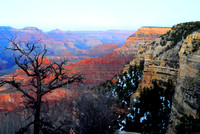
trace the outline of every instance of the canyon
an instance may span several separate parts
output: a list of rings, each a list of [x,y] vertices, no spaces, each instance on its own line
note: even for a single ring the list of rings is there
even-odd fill
[[[45,100],[55,101],[61,99],[64,95],[68,95],[70,91],[72,97],[76,96],[74,88],[93,87],[112,79],[116,75],[129,71],[130,66],[138,65],[142,59],[144,62],[144,69],[142,78],[138,89],[136,93],[132,95],[132,99],[139,96],[139,93],[146,87],[150,88],[153,87],[153,81],[156,81],[159,86],[165,89],[169,81],[171,81],[175,89],[175,93],[173,98],[171,114],[171,123],[169,127],[168,133],[172,134],[176,132],[175,126],[180,123],[180,119],[184,114],[191,115],[194,119],[199,118],[200,100],[199,96],[200,96],[200,56],[200,26],[199,22],[191,22],[187,23],[183,23],[176,25],[171,28],[163,27],[143,27],[127,38],[122,47],[114,43],[106,43],[99,45],[92,46],[89,42],[90,49],[86,49],[77,54],[74,50],[74,52],[66,50],[59,54],[57,58],[66,56],[70,59],[77,58],[80,60],[64,66],[64,68],[71,74],[75,74],[77,73],[82,75],[84,79],[82,84],[77,84],[70,87],[59,89],[44,97]],[[3,100],[0,104],[0,111],[11,111],[21,107],[22,109],[24,105],[18,105],[23,102],[19,92],[12,92],[12,88],[5,86],[0,88],[0,99]],[[27,79],[21,71],[17,69],[16,74],[21,73],[18,79]],[[58,32],[62,38],[67,38],[61,36],[63,33],[57,30],[52,32]],[[80,32],[78,36],[82,36],[85,32]],[[51,62],[46,58],[46,63]],[[7,75],[2,77],[9,77],[11,75]],[[51,37],[56,36],[51,33]],[[105,49],[108,53],[103,53]],[[83,61],[79,56],[83,56]],[[98,35],[89,35],[93,37]],[[97,54],[98,58],[93,54]],[[48,55],[47,58],[51,59]],[[53,55],[52,59],[55,58]],[[74,47],[73,44],[70,45]]]
[[[133,45],[138,47],[139,44],[145,42],[152,42],[156,37],[158,38],[163,32],[163,28],[155,27],[157,28],[147,27],[142,27],[136,32],[139,34],[133,34],[134,38],[128,38],[126,42],[121,48],[117,48],[112,52],[109,54],[99,57],[93,58],[89,58],[79,61],[76,63],[64,66],[65,69],[72,74],[79,73],[77,74],[82,74],[83,78],[84,78],[83,83],[85,85],[91,87],[99,84],[111,79],[116,75],[119,74],[127,63],[132,60],[134,55],[135,55],[135,51],[130,52],[132,51],[126,48],[128,48]],[[20,96],[15,95],[15,93],[8,90],[8,86],[7,88],[3,87],[1,87],[0,95],[3,100],[4,103],[7,104],[7,109],[6,108],[4,104],[2,102],[1,110],[5,110],[13,109],[18,106],[16,105],[22,101],[23,100],[17,98]],[[65,51],[60,55],[74,56],[76,56],[71,53],[73,52]],[[105,45],[109,46],[112,45],[115,47],[119,47],[118,45],[114,44],[106,44],[98,46],[95,48],[97,49],[100,47],[104,47]],[[156,33],[149,32],[147,31],[152,31],[152,29],[157,29]],[[26,79],[26,77],[22,75],[20,75],[20,79]],[[11,98],[7,96],[9,96],[16,96],[16,100]],[[170,28],[166,29],[167,28],[164,28],[166,33]],[[17,69],[16,74],[20,72],[22,73],[19,69],[18,71]],[[2,77],[10,77],[11,79],[10,75],[7,75]],[[142,35],[144,39],[141,41]],[[59,95],[59,92],[60,90],[57,91]],[[46,61],[47,63],[50,61]],[[82,83],[81,86],[83,86]]]
[[[104,82],[107,80],[111,80],[115,75],[119,74],[127,63],[132,60],[140,43],[149,42],[149,43],[156,39],[157,38],[162,34],[167,32],[171,28],[153,27],[142,27],[134,34],[127,38],[126,42],[125,43],[122,47],[116,49],[111,53],[101,57],[92,58],[88,58],[84,60],[80,61],[77,62],[77,63],[65,66],[66,69],[70,70],[70,72],[78,72],[83,75],[85,83],[90,86],[90,85],[94,86]],[[157,33],[153,33],[154,30]],[[143,40],[140,39],[143,38]]]
[[[15,42],[19,43],[22,48],[25,48],[25,44],[30,43],[34,43],[36,42],[47,49],[49,50],[46,55],[49,59],[54,61],[57,60],[61,60],[65,59],[70,62],[67,64],[78,62],[76,61],[82,60],[86,58],[101,56],[105,55],[111,52],[119,46],[114,45],[111,43],[122,45],[125,41],[128,36],[136,31],[121,30],[107,31],[83,31],[85,32],[77,31],[62,31],[58,29],[49,32],[45,32],[35,27],[26,27],[22,29],[17,29],[10,27],[5,26],[1,26],[0,29],[0,66],[0,76],[7,74],[10,74],[6,72],[13,72],[17,69],[14,66],[12,57],[13,53],[4,49],[10,45],[10,40],[15,40]],[[94,52],[97,52],[96,48],[100,48],[104,51],[99,53],[99,51],[96,56]],[[67,55],[66,53],[67,51],[72,53],[72,55]],[[11,70],[2,71],[6,69],[10,69]],[[104,43],[109,43],[105,46]],[[94,48],[98,45],[99,47]]]

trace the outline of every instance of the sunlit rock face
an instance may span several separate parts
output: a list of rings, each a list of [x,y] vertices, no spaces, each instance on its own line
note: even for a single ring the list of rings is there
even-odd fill
[[[11,92],[7,93],[9,92],[1,92],[0,99],[1,100],[0,103],[0,110],[1,112],[6,111],[10,111],[18,109],[22,109],[25,108],[24,101],[25,103],[26,99],[22,97],[22,94],[18,92],[15,91],[15,93]],[[49,103],[53,102],[58,101],[65,98],[67,96],[75,97],[77,95],[74,93],[72,94],[69,90],[69,92],[65,90],[59,89],[55,90],[50,93],[47,93],[43,98],[42,100],[47,102],[48,101]]]
[[[136,53],[139,47],[139,44],[144,43],[150,43],[160,36],[161,35],[165,33],[170,30],[170,28],[156,27],[143,27],[138,30],[132,35],[127,38],[126,43],[120,48],[115,50],[119,53],[122,54],[127,53],[125,54],[131,55],[132,53],[132,55]]]
[[[78,61],[77,63],[69,65],[66,65],[65,68],[70,71],[68,72],[75,73],[81,73],[84,79],[84,83],[88,85],[89,86],[94,86],[111,79],[115,75],[120,73],[124,66],[128,62],[133,58],[131,57],[126,57],[117,55],[116,51],[112,53],[101,57],[92,58],[88,58],[84,60]]]
[[[172,81],[172,82],[175,87],[175,92],[172,105],[171,120],[172,124],[169,127],[169,133],[176,133],[175,126],[180,122],[179,118],[185,114],[187,115],[191,115],[195,118],[199,118],[200,101],[200,80],[199,82],[200,76],[200,23],[198,22],[187,23],[179,24],[175,26],[168,32],[152,42],[153,43],[143,43],[139,45],[139,48],[135,57],[125,68],[124,71],[128,71],[130,65],[134,66],[135,64],[139,64],[139,61],[144,60],[144,67],[143,76],[137,93],[132,96],[133,98],[138,95],[140,91],[144,89],[145,86],[149,88],[153,86],[152,81],[157,81],[159,86],[166,88],[168,81]]]

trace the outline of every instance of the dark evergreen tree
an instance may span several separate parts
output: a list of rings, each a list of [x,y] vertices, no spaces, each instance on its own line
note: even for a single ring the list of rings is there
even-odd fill
[[[123,75],[119,75],[118,78],[118,82],[117,82],[115,87],[113,88],[115,88],[115,92],[117,95],[119,99],[119,101],[121,104],[121,108],[124,108],[128,106],[129,108],[130,102],[130,98],[133,93],[135,93],[139,85],[139,81],[141,80],[143,71],[144,61],[141,61],[139,66],[130,66],[128,72],[123,73]]]
[[[153,88],[150,89],[146,88],[140,93],[140,97],[136,99],[133,100],[133,102],[130,102],[130,98],[133,93],[135,93],[139,85],[140,81],[142,77],[144,62],[142,61],[139,66],[130,66],[129,71],[124,73],[123,75],[118,76],[118,81],[114,89],[115,93],[115,95],[117,95],[119,103],[118,107],[125,110],[123,111],[125,112],[119,114],[118,122],[122,129],[126,131],[131,131],[145,133],[166,133],[168,126],[169,119],[171,111],[172,99],[172,98],[174,91],[172,81],[168,81],[167,86],[166,84],[167,89],[164,90],[163,88],[159,87],[159,86],[155,80],[153,83]]]
[[[141,61],[139,65],[140,66],[130,66],[128,72],[126,72],[122,75],[119,75],[118,77],[118,81],[115,85],[114,88],[115,94],[118,98],[118,108],[123,109],[124,112],[120,113],[117,114],[119,114],[118,119],[117,121],[120,126],[124,126],[124,120],[127,115],[130,111],[130,99],[131,95],[135,93],[139,85],[139,81],[141,80],[143,72],[144,61]]]
[[[163,90],[165,89],[159,87],[155,81],[152,89],[147,89],[149,88],[144,89],[141,93],[139,98],[133,102],[133,104],[131,108],[131,111],[127,116],[125,120],[124,126],[124,130],[127,131],[132,131],[144,133],[166,133],[168,125],[170,115],[171,111],[171,105],[173,93],[173,88],[171,84],[173,83],[169,82],[168,83],[167,89]]]

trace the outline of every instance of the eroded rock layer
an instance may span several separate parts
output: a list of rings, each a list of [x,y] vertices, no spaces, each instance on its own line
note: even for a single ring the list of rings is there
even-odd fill
[[[161,36],[159,35],[165,34],[168,30],[169,32],[170,28],[158,27],[143,27],[138,30],[132,35],[127,38],[126,43],[120,48],[115,50],[119,53],[122,54],[127,53],[128,55],[135,54],[137,51],[139,47],[139,44],[144,43],[150,43],[156,39],[157,38]]]
[[[200,108],[200,33],[195,33],[188,36],[185,41],[184,41],[179,53],[180,58],[179,61],[180,68],[179,69],[177,82],[176,91],[174,95],[173,103],[172,108],[172,113],[171,117],[172,123],[170,127],[169,133],[173,133],[176,132],[174,127],[180,123],[180,117],[184,116],[185,114],[189,116],[190,115],[192,115],[195,119],[199,118]]]
[[[128,71],[130,65],[138,64],[140,60],[144,60],[144,67],[143,76],[137,93],[132,96],[133,97],[137,96],[140,91],[145,87],[149,88],[153,86],[152,81],[157,81],[159,86],[166,88],[168,80],[172,82],[175,87],[175,93],[172,106],[171,121],[172,123],[169,128],[169,133],[176,133],[175,126],[180,123],[180,119],[184,114],[191,115],[195,118],[199,118],[200,108],[200,67],[200,22],[191,22],[187,23],[179,24],[175,26],[168,32],[157,39],[151,43],[144,43],[140,45],[134,60],[130,62],[130,64],[125,67],[124,71]]]

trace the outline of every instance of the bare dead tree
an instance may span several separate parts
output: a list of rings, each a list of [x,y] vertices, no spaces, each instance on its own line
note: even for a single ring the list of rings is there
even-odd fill
[[[2,78],[0,81],[0,86],[2,86],[6,84],[8,84],[13,87],[18,91],[22,93],[22,97],[25,97],[26,101],[26,106],[31,108],[33,110],[34,120],[34,121],[29,123],[28,125],[23,128],[20,129],[19,133],[21,133],[25,132],[30,125],[34,125],[34,134],[39,134],[40,130],[43,129],[39,126],[42,126],[42,122],[40,118],[42,99],[43,96],[48,93],[54,90],[62,87],[65,85],[70,84],[74,82],[80,82],[82,78],[79,74],[70,75],[64,70],[63,66],[65,62],[57,63],[53,62],[45,63],[45,55],[47,51],[46,46],[42,47],[39,43],[40,42],[30,43],[26,43],[25,48],[21,48],[19,43],[17,41],[16,43],[16,38],[9,40],[11,45],[10,46],[6,48],[14,52],[15,53],[14,57],[14,61],[17,66],[24,72],[23,77],[27,78],[23,80],[19,80],[17,77],[21,74],[13,74],[12,79]]]

